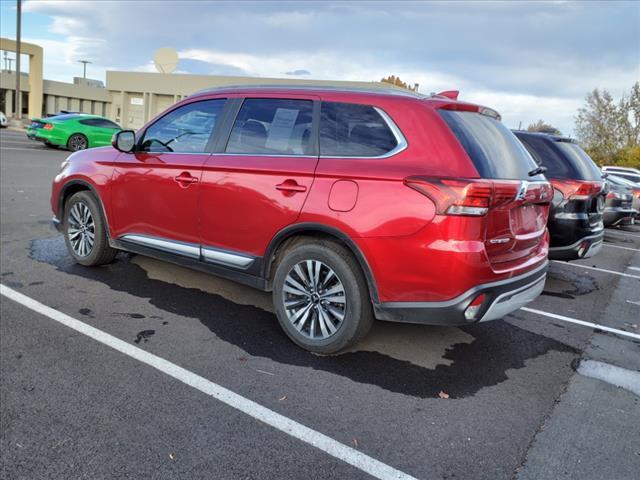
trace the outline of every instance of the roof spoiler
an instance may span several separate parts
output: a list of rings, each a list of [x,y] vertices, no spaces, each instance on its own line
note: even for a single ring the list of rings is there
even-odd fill
[[[448,91],[443,91],[436,94],[434,95],[439,96],[440,96],[448,98],[452,100],[456,100],[458,99],[459,91],[457,90],[446,90]]]

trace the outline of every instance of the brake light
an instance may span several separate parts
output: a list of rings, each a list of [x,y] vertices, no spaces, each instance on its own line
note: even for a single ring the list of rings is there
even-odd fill
[[[54,127],[54,125],[49,123],[45,124],[44,125],[42,128],[46,130],[52,130]]]
[[[632,200],[632,195],[622,194],[614,191],[610,191],[607,195],[608,200],[609,199],[616,199],[625,201],[628,200]]]
[[[522,185],[521,181],[502,180],[498,181],[494,180],[468,179],[440,178],[420,177],[407,177],[404,182],[407,186],[430,198],[436,204],[436,214],[475,216],[484,216],[490,209],[509,202],[515,200],[519,193]]]
[[[550,181],[554,188],[560,192],[565,199],[576,200],[586,200],[600,193],[604,188],[604,182],[596,181],[564,180],[552,179]]]

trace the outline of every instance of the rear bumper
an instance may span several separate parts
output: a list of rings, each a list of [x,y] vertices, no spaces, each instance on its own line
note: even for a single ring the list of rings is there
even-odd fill
[[[448,301],[438,302],[390,302],[374,304],[376,318],[389,321],[422,324],[460,326],[497,319],[522,307],[539,296],[544,287],[548,265],[548,261],[533,271],[516,277],[495,282],[479,285],[457,297]],[[465,311],[472,301],[482,294],[487,297],[473,319],[465,319]]]
[[[549,258],[559,260],[573,260],[581,258],[588,258],[597,254],[602,249],[604,234],[604,230],[599,233],[594,235],[586,236],[571,244],[572,245],[552,247],[549,248]]]
[[[634,209],[630,208],[618,207],[609,207],[604,211],[603,219],[605,226],[615,226],[624,223],[632,223],[637,213]]]

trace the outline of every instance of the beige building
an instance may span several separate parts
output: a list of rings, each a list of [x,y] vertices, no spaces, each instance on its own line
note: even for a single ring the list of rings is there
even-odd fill
[[[113,120],[124,128],[136,129],[179,100],[197,91],[218,86],[256,84],[286,84],[379,87],[391,87],[380,82],[328,81],[255,77],[221,76],[117,71],[106,71],[106,87],[100,86],[101,82],[75,77],[72,83],[43,80],[43,49],[37,45],[22,42],[21,49],[23,54],[29,55],[29,74],[21,75],[22,107],[23,117],[30,118],[52,115],[62,110],[76,111],[101,115]],[[9,116],[13,114],[15,106],[15,73],[4,70],[0,72],[0,110]],[[16,42],[5,38],[0,38],[0,50],[15,52]]]

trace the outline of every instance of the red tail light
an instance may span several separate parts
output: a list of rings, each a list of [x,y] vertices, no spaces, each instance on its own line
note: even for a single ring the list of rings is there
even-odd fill
[[[54,127],[54,125],[49,123],[45,124],[44,125],[42,128],[46,130],[52,130]]]
[[[454,215],[481,216],[486,214],[488,210],[518,199],[546,203],[551,202],[551,186],[546,183],[540,183],[538,187],[528,190],[523,182],[515,180],[496,180],[417,177],[407,177],[404,181],[406,185],[431,199],[436,204],[436,213],[443,215]]]
[[[586,200],[600,193],[604,187],[604,182],[596,181],[564,180],[552,179],[550,181],[554,188],[560,192],[565,199],[578,200]]]

